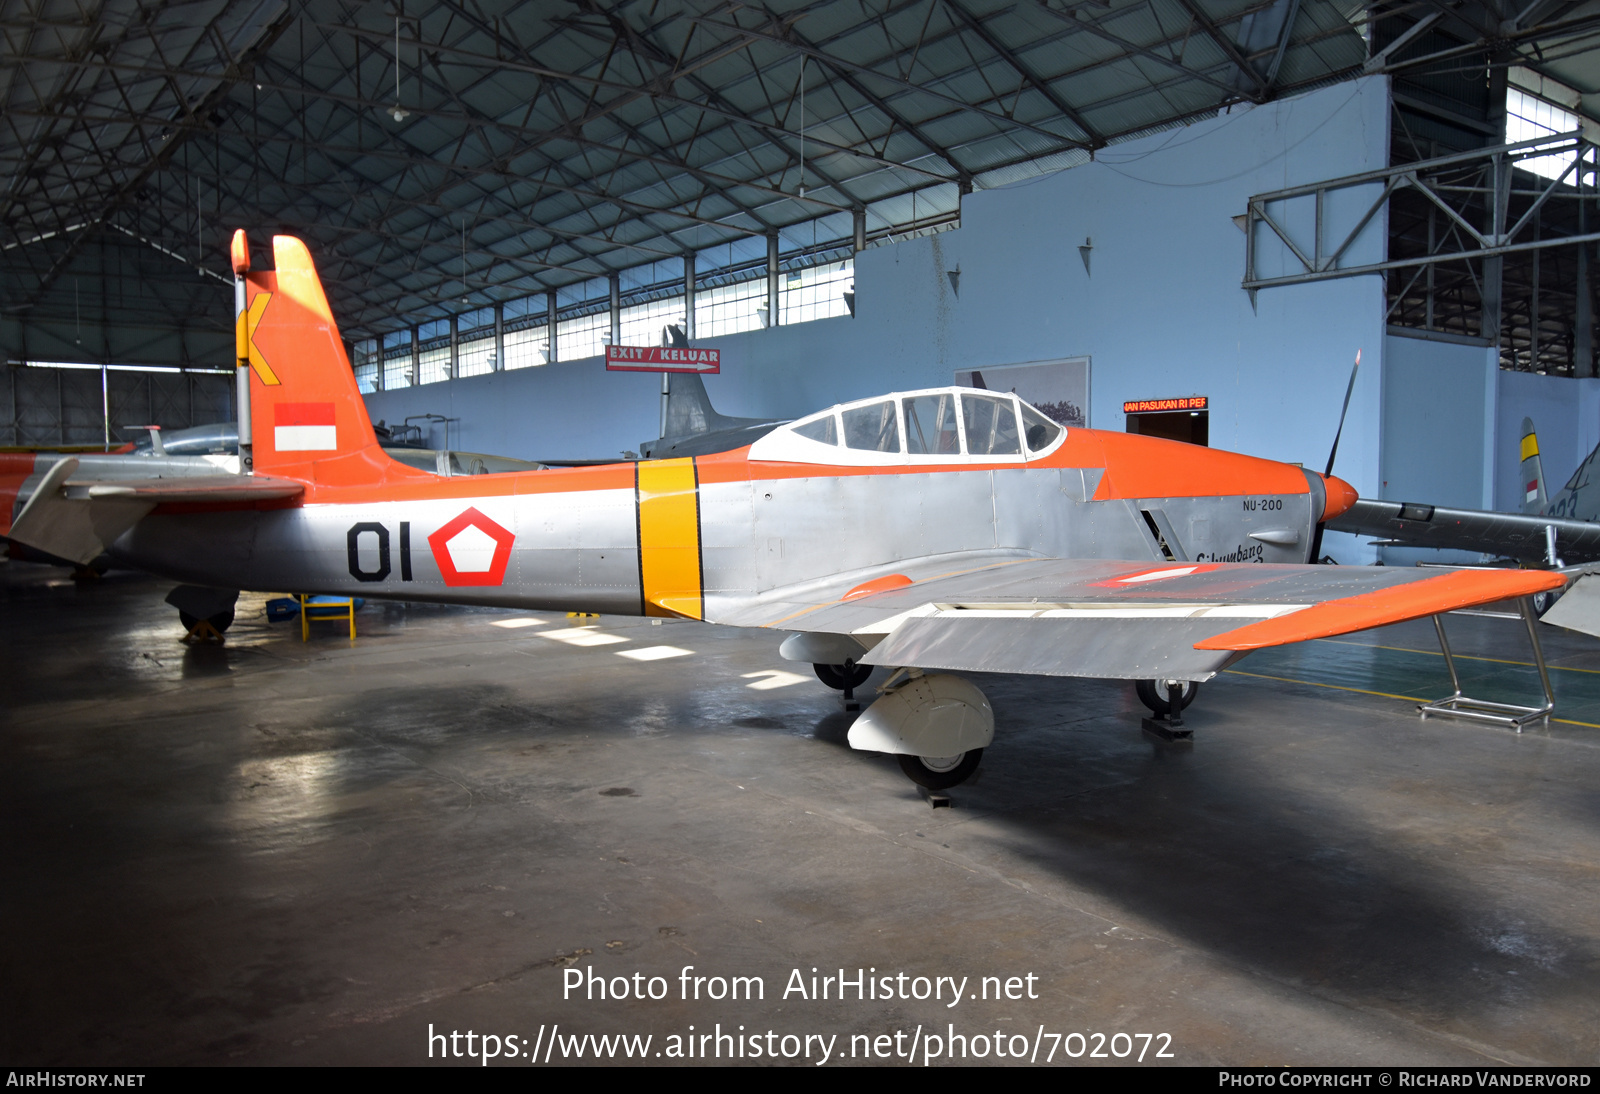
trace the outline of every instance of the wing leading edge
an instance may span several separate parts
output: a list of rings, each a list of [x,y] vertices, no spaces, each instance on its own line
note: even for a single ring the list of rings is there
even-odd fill
[[[1093,560],[1030,559],[917,581],[876,594],[800,607],[782,596],[769,601],[762,625],[851,635],[870,648],[862,662],[957,671],[984,671],[1109,678],[1207,679],[1251,650],[1346,633],[1557,588],[1566,582],[1562,575],[1539,571],[1490,570],[1434,571],[1396,568],[1234,564],[1182,564]]]

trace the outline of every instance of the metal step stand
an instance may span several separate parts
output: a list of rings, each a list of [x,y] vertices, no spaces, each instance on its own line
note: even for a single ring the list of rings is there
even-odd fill
[[[1528,632],[1545,700],[1543,707],[1532,707],[1481,700],[1464,696],[1441,615],[1432,616],[1453,688],[1451,696],[1418,706],[1419,714],[1424,719],[1432,715],[1462,718],[1512,727],[1519,733],[1530,723],[1543,720],[1547,725],[1555,703],[1530,598],[1524,597],[1517,602]]]

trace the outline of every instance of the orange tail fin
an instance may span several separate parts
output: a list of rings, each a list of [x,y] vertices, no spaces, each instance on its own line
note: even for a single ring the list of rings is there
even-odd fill
[[[329,485],[356,485],[415,478],[416,473],[386,456],[378,443],[310,253],[302,242],[292,236],[273,237],[274,270],[245,272],[246,293],[243,340],[251,364],[250,397],[254,471]]]

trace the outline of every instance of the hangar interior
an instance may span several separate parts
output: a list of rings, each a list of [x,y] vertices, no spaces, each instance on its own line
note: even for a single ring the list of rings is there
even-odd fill
[[[721,353],[703,389],[718,414],[772,424],[887,392],[964,385],[984,371],[1069,362],[1084,376],[1077,426],[1172,437],[1320,471],[1338,435],[1337,474],[1365,498],[1516,513],[1525,493],[1523,418],[1532,420],[1552,493],[1600,443],[1592,258],[1600,233],[1600,7],[1591,1],[895,0],[772,5],[684,0],[363,3],[5,0],[0,448],[86,454],[237,417],[233,231],[305,241],[370,419],[418,446],[562,465],[634,459],[664,431],[663,375],[608,369],[607,346],[691,346]],[[72,575],[13,552],[5,567],[4,809],[13,865],[7,887],[8,1058],[33,1063],[430,1062],[432,1028],[679,1035],[692,1022],[852,1037],[967,1016],[921,998],[845,1003],[783,993],[790,968],[1045,977],[1044,995],[976,1000],[973,1029],[1166,1032],[1186,1063],[1592,1064],[1600,943],[1593,836],[1600,714],[1595,638],[1541,626],[1559,716],[1520,730],[1416,718],[1415,705],[1452,687],[1425,620],[1261,653],[1204,685],[1191,742],[1152,738],[1127,682],[993,673],[983,681],[1002,726],[984,773],[943,810],[845,738],[855,713],[777,653],[781,635],[694,622],[373,599],[349,645],[314,620],[309,643],[265,620],[265,592],[246,590],[224,645],[180,646],[162,580],[122,569]],[[1519,620],[1501,606],[1448,620],[1469,688],[1525,699],[1540,687]],[[1345,565],[1480,560],[1318,527],[1320,550]],[[663,976],[673,1000],[582,1000],[562,993],[570,969]],[[764,977],[767,995],[744,1007],[678,997],[678,969]],[[1196,399],[1192,424],[1141,419],[1130,405]]]

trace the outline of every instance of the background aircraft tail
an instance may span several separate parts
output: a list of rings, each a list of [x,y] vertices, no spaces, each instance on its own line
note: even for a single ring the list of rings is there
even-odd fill
[[[1543,515],[1549,500],[1544,477],[1536,433],[1532,421],[1525,417],[1522,421],[1520,448],[1520,481],[1523,485],[1522,512],[1531,515]]]
[[[331,485],[353,485],[414,478],[418,473],[388,458],[379,445],[311,256],[303,243],[292,236],[273,237],[274,270],[246,272],[247,299],[240,342],[251,363],[250,395],[253,471]],[[235,237],[236,265],[248,252],[241,233]]]

